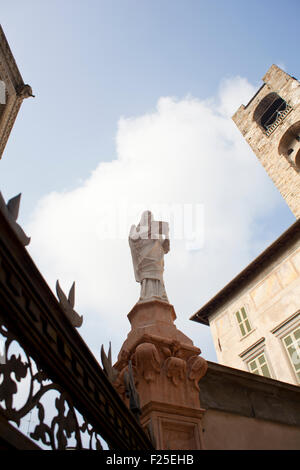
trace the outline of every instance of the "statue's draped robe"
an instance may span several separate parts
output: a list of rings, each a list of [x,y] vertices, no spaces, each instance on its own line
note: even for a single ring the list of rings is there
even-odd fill
[[[141,290],[140,301],[150,300],[152,298],[159,298],[164,301],[168,302],[168,300],[163,281],[164,259],[164,253],[163,245],[164,239],[143,239],[139,233],[132,229],[129,238],[129,243],[131,250],[135,276],[137,282],[141,283]]]

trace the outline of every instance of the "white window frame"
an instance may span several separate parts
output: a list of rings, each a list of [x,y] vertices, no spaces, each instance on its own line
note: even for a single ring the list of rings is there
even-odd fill
[[[263,337],[254,344],[241,353],[239,355],[243,361],[245,365],[246,370],[251,373],[267,378],[275,379],[276,378],[269,358],[266,349],[265,342],[265,338]],[[258,369],[260,373],[256,374],[253,371],[250,366],[250,363],[255,360],[257,361],[263,355],[265,359],[265,363],[267,366],[269,372],[269,376],[263,374],[262,371],[261,364],[258,364]]]
[[[270,367],[267,360],[266,356],[265,351],[262,351],[255,357],[247,362],[247,364],[249,372],[254,373],[252,374],[260,375],[265,377],[272,378]],[[269,375],[264,374],[263,371],[263,367],[267,366],[268,373]],[[254,370],[251,366],[251,365],[254,361],[256,368]],[[264,361],[263,364],[259,361],[263,356]]]
[[[300,310],[299,310],[289,317],[283,322],[271,331],[280,341],[285,356],[288,362],[290,369],[298,384],[300,384],[300,378],[298,375],[300,371],[297,371],[289,353],[285,344],[284,339],[288,336],[294,333],[300,326]],[[299,346],[299,353],[300,351],[300,344]]]
[[[293,330],[282,338],[282,341],[285,348],[290,361],[294,370],[298,383],[300,383],[300,336],[297,340],[294,335],[297,330],[300,331],[300,325],[296,326],[294,330]],[[292,346],[293,346],[295,350],[293,354],[294,357],[292,358],[289,350],[289,346],[287,346],[285,340],[288,337],[292,337]]]

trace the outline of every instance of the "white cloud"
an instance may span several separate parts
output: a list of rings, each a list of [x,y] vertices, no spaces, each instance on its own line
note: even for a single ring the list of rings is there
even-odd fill
[[[108,163],[100,163],[87,180],[74,191],[50,194],[41,200],[26,231],[31,237],[30,252],[52,289],[57,278],[66,292],[76,280],[76,310],[85,317],[80,332],[93,351],[112,340],[114,354],[118,352],[130,329],[127,314],[139,297],[139,287],[134,278],[130,252],[126,238],[103,240],[103,232],[109,233],[110,227],[105,227],[106,211],[109,204],[117,206],[124,203],[133,213],[128,215],[125,233],[129,233],[129,226],[137,221],[140,214],[134,214],[133,205],[141,204],[141,211],[159,203],[171,204],[178,203],[203,204],[205,213],[205,244],[201,250],[188,251],[185,241],[171,239],[171,251],[165,258],[165,282],[168,295],[177,313],[177,326],[192,338],[208,359],[215,360],[209,329],[189,321],[189,317],[250,261],[253,220],[272,208],[276,201],[276,195],[264,172],[229,117],[241,103],[247,102],[256,90],[244,79],[237,77],[222,82],[218,99],[201,101],[191,97],[179,100],[168,97],[159,98],[155,112],[134,118],[121,118],[118,125],[116,143],[118,159]]]

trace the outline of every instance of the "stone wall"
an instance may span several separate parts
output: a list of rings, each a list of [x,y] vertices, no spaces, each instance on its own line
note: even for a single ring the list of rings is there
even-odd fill
[[[199,383],[201,407],[205,409],[202,421],[202,438],[203,448],[208,450],[221,449],[227,450],[232,449],[254,450],[259,449],[300,449],[300,391],[299,387],[234,369],[210,362],[208,362],[208,369],[206,374]]]

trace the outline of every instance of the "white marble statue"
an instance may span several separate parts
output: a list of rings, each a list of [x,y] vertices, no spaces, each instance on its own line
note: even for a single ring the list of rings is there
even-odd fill
[[[135,278],[137,282],[141,283],[141,292],[139,302],[147,301],[157,299],[168,302],[163,279],[164,263],[164,254],[168,253],[170,248],[169,231],[169,224],[166,222],[154,221],[151,211],[146,211],[142,214],[140,223],[136,226],[132,225],[129,236],[129,244],[131,249]]]

